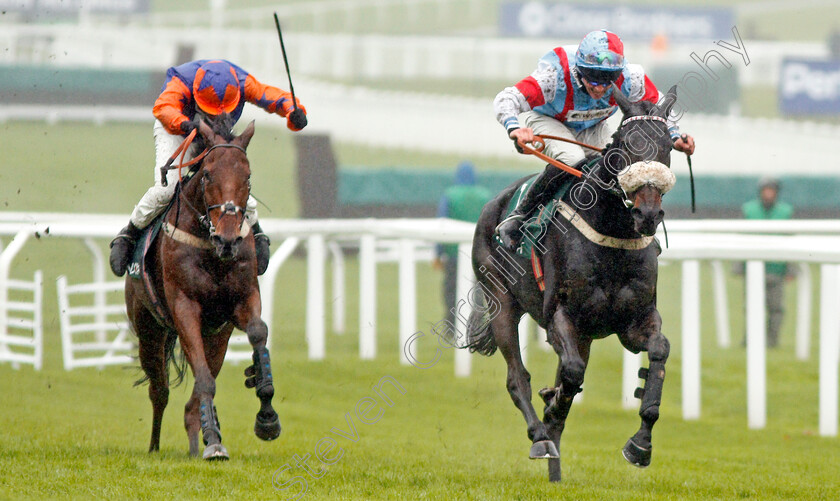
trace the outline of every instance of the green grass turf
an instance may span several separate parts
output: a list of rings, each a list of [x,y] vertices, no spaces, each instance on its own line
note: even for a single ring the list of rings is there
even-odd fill
[[[45,358],[42,372],[0,364],[0,499],[203,499],[288,498],[294,491],[276,492],[271,482],[276,470],[313,451],[324,437],[334,437],[344,455],[316,479],[295,468],[278,476],[279,484],[301,474],[309,480],[305,499],[795,499],[838,499],[839,439],[817,436],[818,378],[816,335],[810,363],[794,357],[794,314],[786,316],[780,349],[768,352],[768,427],[762,431],[746,429],[745,351],[738,344],[745,325],[740,304],[744,286],[736,276],[729,279],[733,349],[716,347],[709,272],[704,267],[702,305],[702,419],[682,420],[679,265],[662,266],[659,297],[665,332],[672,344],[660,420],[654,431],[654,463],[646,470],[635,469],[620,458],[620,448],[640,423],[635,411],[620,407],[621,350],[614,336],[594,343],[582,404],[573,407],[561,445],[564,481],[559,485],[548,484],[546,463],[529,460],[525,424],[505,391],[505,368],[502,356],[474,357],[473,375],[462,379],[454,378],[452,354],[445,351],[439,363],[426,370],[398,365],[397,266],[380,264],[378,278],[378,359],[358,360],[358,270],[354,259],[347,260],[347,334],[328,333],[325,361],[307,361],[305,339],[305,261],[294,258],[284,265],[277,285],[272,352],[277,391],[275,402],[285,430],[277,442],[263,443],[253,435],[253,420],[259,404],[252,391],[243,387],[242,365],[225,365],[218,381],[216,403],[231,461],[212,465],[188,458],[182,414],[192,383],[173,389],[164,419],[160,454],[147,455],[151,410],[145,387],[131,387],[139,374],[135,366],[63,371],[54,278],[66,273],[71,283],[91,280],[86,253],[78,242],[42,239],[29,242],[15,261],[14,278],[30,277],[35,268],[45,270]],[[3,124],[5,164],[0,173],[0,203],[8,202],[11,210],[127,212],[150,182],[151,127],[130,125],[84,125]],[[295,214],[293,158],[288,132],[260,127],[249,149],[258,195],[274,206],[272,216],[289,217]],[[425,265],[418,266],[418,329],[424,331],[443,316],[439,293],[440,275]],[[394,377],[407,392],[387,391],[394,403],[375,424],[362,424],[354,413],[364,397],[376,397],[371,387],[386,376]],[[552,382],[557,357],[532,348],[528,365],[535,391]],[[400,153],[339,147],[339,155],[375,165],[398,160]],[[332,434],[333,427],[347,430],[346,415],[351,414],[359,438],[355,443]],[[455,158],[406,154],[405,163],[457,162]],[[434,343],[421,343],[420,359],[432,358]],[[788,288],[787,310],[794,311],[794,290]],[[308,464],[321,468],[313,456]]]

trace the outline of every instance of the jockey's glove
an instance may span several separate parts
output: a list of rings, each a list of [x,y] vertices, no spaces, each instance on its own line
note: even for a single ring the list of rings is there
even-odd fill
[[[183,134],[188,134],[199,127],[199,119],[189,120],[185,121],[180,124],[180,128]]]
[[[296,108],[288,115],[287,120],[291,125],[290,129],[295,130],[300,130],[304,128],[308,123],[305,111],[301,108]]]

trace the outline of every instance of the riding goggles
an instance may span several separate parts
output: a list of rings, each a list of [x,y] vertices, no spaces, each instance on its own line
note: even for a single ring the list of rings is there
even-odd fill
[[[582,67],[578,67],[581,77],[587,81],[590,84],[594,86],[608,86],[615,82],[621,74],[621,71],[611,71],[599,70]]]

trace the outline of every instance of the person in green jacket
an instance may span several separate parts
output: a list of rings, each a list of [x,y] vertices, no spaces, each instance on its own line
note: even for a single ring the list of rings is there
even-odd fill
[[[780,329],[784,313],[784,286],[786,278],[793,276],[787,262],[765,262],[765,269],[766,311],[767,315],[767,346],[772,348],[778,346]],[[771,177],[764,177],[758,183],[759,197],[743,204],[742,211],[745,218],[755,220],[776,220],[791,219],[793,215],[793,208],[790,204],[778,201],[780,186],[779,180]]]
[[[477,222],[484,206],[494,195],[486,188],[477,184],[476,179],[475,169],[472,163],[468,161],[463,161],[457,167],[455,175],[455,184],[446,189],[439,203],[437,216],[471,222]],[[446,318],[455,330],[460,329],[455,323],[456,292],[457,274],[457,256],[458,248],[457,244],[438,244],[436,248],[436,255],[433,265],[436,269],[444,269],[443,293],[444,303],[446,307]]]

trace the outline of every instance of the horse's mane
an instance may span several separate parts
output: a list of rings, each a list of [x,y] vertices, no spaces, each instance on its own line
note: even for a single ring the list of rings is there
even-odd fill
[[[222,137],[227,142],[232,141],[235,137],[233,130],[235,123],[235,121],[229,113],[223,113],[216,116],[202,116],[201,118],[211,129],[215,134]],[[199,134],[195,140],[200,141],[201,150],[211,145],[204,144],[204,141]]]

